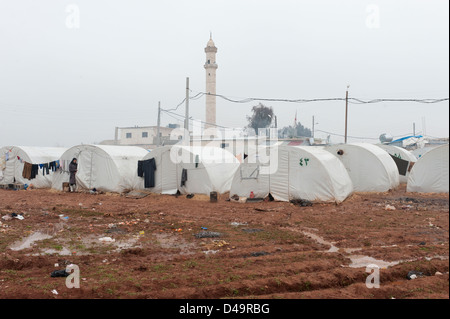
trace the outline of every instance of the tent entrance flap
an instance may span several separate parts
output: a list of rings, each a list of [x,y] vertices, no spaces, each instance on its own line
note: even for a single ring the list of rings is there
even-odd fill
[[[7,162],[6,160],[6,167],[4,171],[4,179],[3,181],[5,184],[14,183],[14,174],[16,163],[18,164],[16,165],[20,164],[20,162],[14,158],[10,158]]]
[[[93,152],[89,150],[85,150],[80,152],[77,157],[78,163],[78,171],[76,177],[77,184],[83,188],[88,189],[93,189],[93,171],[94,173],[93,166]]]

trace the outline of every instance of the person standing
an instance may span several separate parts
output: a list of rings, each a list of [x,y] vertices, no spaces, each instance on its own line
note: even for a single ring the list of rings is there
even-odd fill
[[[73,158],[69,165],[69,171],[70,175],[69,184],[71,192],[75,192],[77,187],[76,186],[76,180],[77,166],[78,166],[76,158]]]

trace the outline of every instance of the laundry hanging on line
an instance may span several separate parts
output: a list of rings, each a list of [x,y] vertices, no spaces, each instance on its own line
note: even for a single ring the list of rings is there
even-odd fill
[[[57,161],[53,161],[48,163],[36,164],[32,164],[22,160],[19,156],[17,156],[18,160],[19,160],[24,163],[24,167],[22,172],[22,176],[25,178],[30,180],[36,178],[36,176],[38,176],[39,169],[42,169],[42,172],[43,176],[48,175],[50,174],[50,170],[54,172],[60,168],[59,160]]]
[[[25,161],[22,174],[23,178],[30,180],[36,178],[37,174],[38,176],[39,165],[37,164],[33,164],[26,162]]]
[[[156,163],[154,158],[150,159],[141,161],[138,161],[138,164],[137,173],[139,177],[144,177],[144,187],[147,188],[151,188],[155,186],[155,177]]]
[[[187,173],[187,169],[183,169],[182,171],[181,178],[181,187],[185,186],[185,184],[188,178]]]

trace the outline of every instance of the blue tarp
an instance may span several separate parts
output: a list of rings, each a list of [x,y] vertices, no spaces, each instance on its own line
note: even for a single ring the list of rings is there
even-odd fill
[[[390,144],[393,143],[405,140],[411,138],[420,138],[424,137],[421,135],[417,135],[419,136],[408,136],[400,138],[391,142],[390,143]]]

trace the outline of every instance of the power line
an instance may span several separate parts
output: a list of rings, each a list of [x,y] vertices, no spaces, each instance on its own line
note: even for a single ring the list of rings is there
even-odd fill
[[[321,130],[316,130],[316,131],[325,133],[331,135],[343,137],[345,137],[345,135],[341,134],[334,133]],[[380,138],[366,137],[360,137],[350,136],[346,136],[350,138],[361,139],[366,139],[377,140]]]
[[[218,125],[213,123],[204,122],[206,121],[197,120],[197,121],[201,122],[199,123],[215,126],[220,128],[237,129],[235,128]],[[183,115],[179,114],[166,110],[162,109],[160,110],[166,113],[170,116],[170,114],[177,116],[184,119],[186,117]],[[188,118],[191,120],[196,120],[192,116]],[[173,116],[170,117],[174,118]]]
[[[325,98],[303,99],[292,99],[270,98],[259,98],[251,97],[247,98],[235,99],[219,94],[215,94],[200,92],[195,97],[201,96],[208,95],[219,97],[230,102],[237,103],[246,103],[258,101],[275,102],[303,103],[319,102],[340,101],[344,101],[347,99],[343,97]],[[418,103],[431,104],[443,102],[449,100],[449,98],[420,99],[413,99],[409,98],[405,99],[401,98],[381,98],[368,100],[364,100],[356,98],[348,98],[349,102],[355,104],[370,104],[386,102],[413,102]]]
[[[180,106],[185,103],[186,99],[185,97],[175,108],[169,109],[164,110],[167,111],[176,111],[179,107]],[[189,97],[189,100],[196,100],[200,98],[203,94],[201,93],[199,93],[192,97]],[[191,92],[193,91],[191,90],[190,90]],[[163,110],[162,108],[161,110]]]

